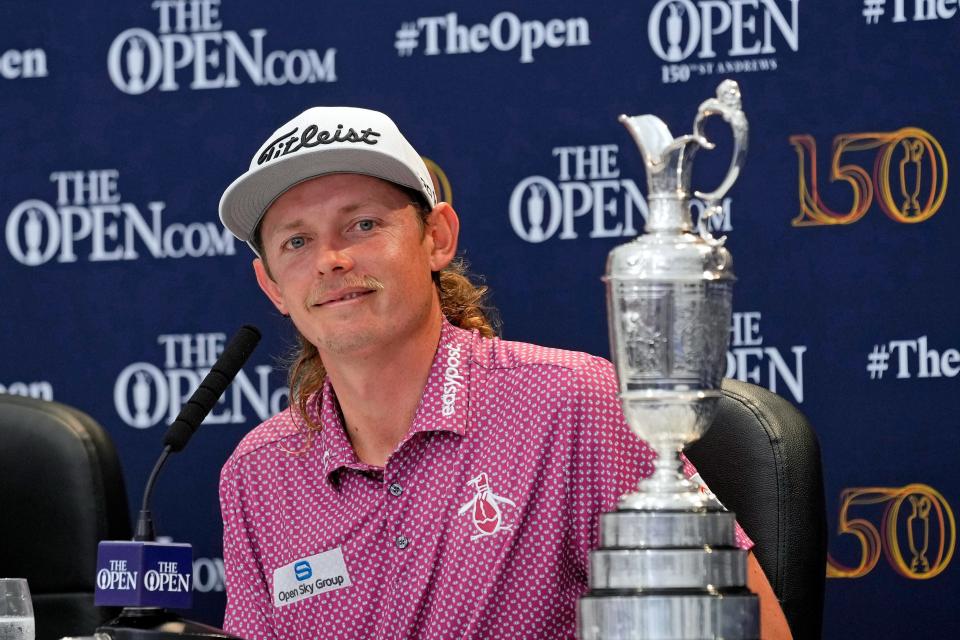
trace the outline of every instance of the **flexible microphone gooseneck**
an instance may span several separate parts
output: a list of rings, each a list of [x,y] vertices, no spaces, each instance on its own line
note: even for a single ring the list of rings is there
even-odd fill
[[[253,325],[243,325],[230,340],[208,374],[184,406],[165,434],[164,441],[165,446],[147,481],[135,530],[134,541],[155,541],[155,533],[149,503],[157,476],[170,454],[180,452],[185,446],[215,405],[260,341],[262,333]]]

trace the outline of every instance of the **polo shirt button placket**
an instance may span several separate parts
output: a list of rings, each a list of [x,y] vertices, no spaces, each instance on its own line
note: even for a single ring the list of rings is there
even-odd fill
[[[402,550],[406,549],[410,545],[410,540],[405,535],[399,534],[394,539],[394,544],[397,549]],[[391,482],[388,486],[388,493],[395,498],[399,498],[403,492],[403,486],[398,482]]]

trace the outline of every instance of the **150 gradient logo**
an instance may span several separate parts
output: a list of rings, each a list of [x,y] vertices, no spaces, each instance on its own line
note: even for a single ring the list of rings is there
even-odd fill
[[[956,524],[954,515],[944,496],[934,488],[924,484],[912,484],[902,487],[863,487],[847,488],[841,493],[838,528],[840,534],[852,537],[856,548],[851,565],[836,559],[832,554],[828,555],[827,578],[858,578],[869,574],[878,564],[881,553],[885,555],[891,568],[905,578],[923,580],[935,577],[946,569],[954,554],[956,543]]]
[[[818,177],[817,142],[810,134],[793,135],[788,139],[797,153],[799,161],[799,182],[800,214],[790,222],[795,227],[851,224],[861,219],[875,201],[889,218],[899,223],[912,224],[926,221],[939,211],[945,199],[948,180],[948,162],[942,146],[929,132],[915,127],[906,127],[893,132],[848,133],[835,136],[830,157],[829,182],[844,181],[850,186],[843,207],[832,208],[826,204]]]

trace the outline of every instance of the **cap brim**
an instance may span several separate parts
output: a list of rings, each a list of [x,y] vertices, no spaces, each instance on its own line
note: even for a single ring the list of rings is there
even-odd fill
[[[301,153],[272,162],[268,166],[246,173],[238,178],[226,189],[219,203],[220,220],[234,235],[247,243],[251,242],[255,228],[270,205],[286,191],[299,183],[312,178],[335,173],[356,173],[384,179],[420,192],[422,188],[419,180],[412,170],[396,158],[373,149],[333,148]]]

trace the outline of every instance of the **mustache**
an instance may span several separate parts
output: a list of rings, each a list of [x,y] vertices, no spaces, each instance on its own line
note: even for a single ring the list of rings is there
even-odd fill
[[[376,291],[384,290],[384,284],[378,279],[372,276],[366,275],[362,276],[354,275],[349,275],[333,280],[329,280],[325,279],[319,283],[317,287],[313,290],[308,298],[308,305],[312,305],[321,300],[332,291],[335,291],[348,288],[361,288]]]

